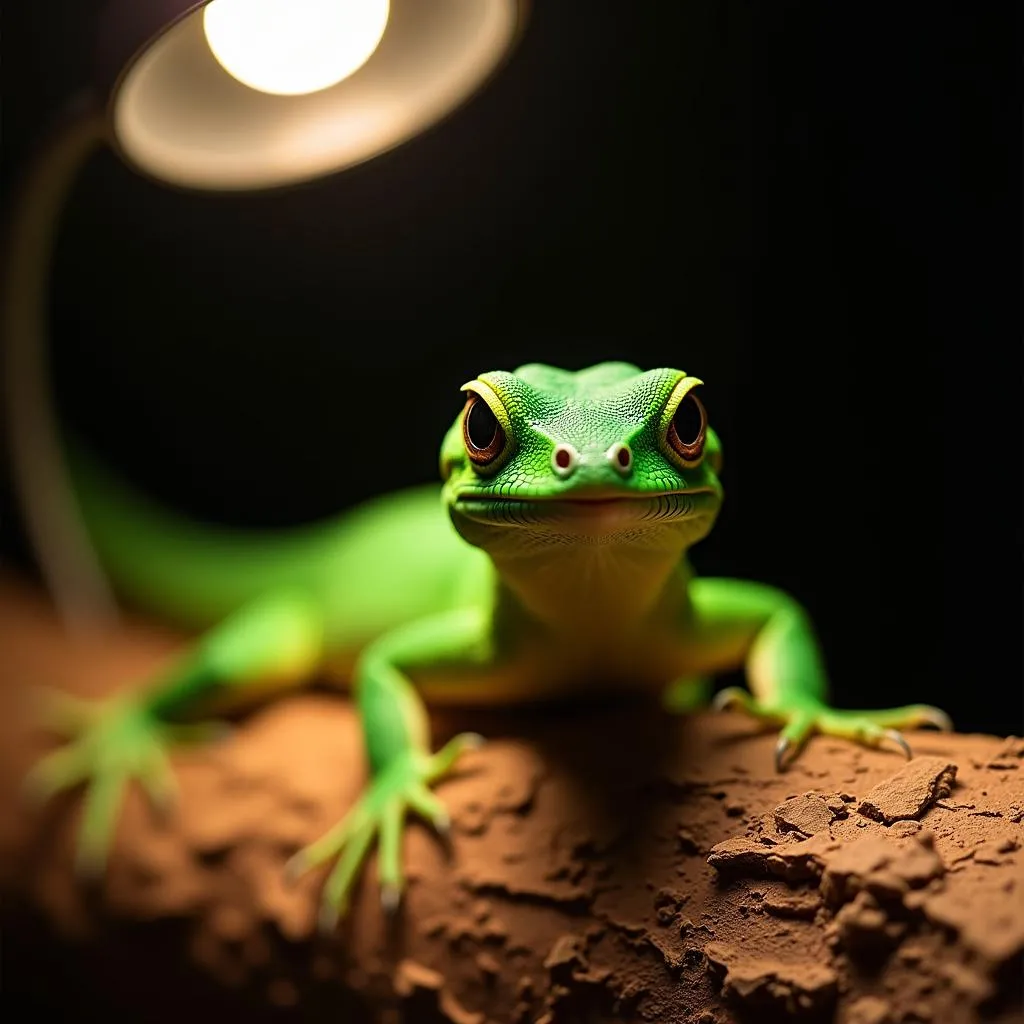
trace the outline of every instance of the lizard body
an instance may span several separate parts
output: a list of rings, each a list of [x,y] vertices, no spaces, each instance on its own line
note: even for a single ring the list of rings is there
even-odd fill
[[[444,828],[448,815],[430,787],[478,737],[464,733],[432,753],[423,701],[475,705],[589,696],[603,688],[662,691],[668,704],[682,710],[699,702],[712,675],[745,666],[751,692],[731,687],[718,699],[781,725],[779,761],[816,730],[876,745],[889,738],[906,746],[894,729],[921,724],[949,725],[943,713],[926,705],[857,713],[828,707],[826,675],[811,625],[799,603],[776,589],[749,581],[699,578],[690,567],[686,552],[711,531],[721,504],[721,448],[699,396],[702,381],[674,369],[641,370],[627,363],[605,363],[574,373],[538,364],[482,375],[465,385],[466,405],[442,442],[440,487],[421,487],[378,498],[327,522],[288,531],[231,531],[187,522],[133,492],[83,451],[70,451],[69,463],[84,520],[103,566],[124,599],[201,633],[192,649],[164,675],[132,694],[95,706],[64,698],[58,710],[72,741],[36,766],[29,782],[40,796],[84,780],[89,782],[79,852],[82,867],[102,867],[124,782],[136,777],[156,800],[169,801],[174,788],[165,745],[217,710],[331,671],[352,679],[372,777],[364,796],[339,825],[293,858],[293,873],[337,857],[324,889],[321,923],[330,928],[344,909],[352,883],[375,837],[384,904],[394,907],[402,892],[401,838],[404,816],[411,809]]]

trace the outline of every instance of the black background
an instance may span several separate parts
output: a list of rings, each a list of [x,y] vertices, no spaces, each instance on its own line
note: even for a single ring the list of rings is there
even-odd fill
[[[227,198],[181,194],[140,179],[104,152],[82,174],[63,220],[52,290],[53,342],[61,414],[150,492],[209,520],[267,525],[304,521],[385,489],[434,478],[439,437],[460,407],[459,385],[478,372],[539,360],[578,368],[609,357],[682,368],[705,379],[704,398],[725,446],[726,507],[715,533],[694,552],[699,572],[753,577],[785,587],[809,607],[823,640],[838,705],[869,707],[923,700],[946,706],[961,729],[1020,733],[1021,716],[1019,41],[1014,4],[624,3],[611,0],[538,0],[512,63],[452,119],[401,148],[348,173],[285,193]],[[6,3],[3,66],[3,194],[61,105],[88,81],[97,0]],[[2,545],[15,564],[25,563],[24,538],[8,527]]]

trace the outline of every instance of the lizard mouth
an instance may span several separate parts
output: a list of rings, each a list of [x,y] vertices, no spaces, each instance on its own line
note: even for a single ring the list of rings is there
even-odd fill
[[[627,527],[638,527],[693,517],[707,512],[714,504],[715,492],[709,488],[655,492],[614,493],[600,492],[543,496],[497,496],[465,492],[457,497],[454,506],[459,513],[476,522],[500,526],[536,527],[569,532],[610,532]]]

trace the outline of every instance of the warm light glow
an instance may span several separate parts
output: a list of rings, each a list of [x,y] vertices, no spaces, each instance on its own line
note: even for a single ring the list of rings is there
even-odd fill
[[[301,95],[324,90],[350,76],[368,60],[379,44],[387,24],[391,0],[212,0],[203,12],[206,39],[216,59],[234,78],[257,91],[281,95]]]

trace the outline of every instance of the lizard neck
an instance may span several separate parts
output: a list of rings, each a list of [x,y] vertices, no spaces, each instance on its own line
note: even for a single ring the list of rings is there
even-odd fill
[[[682,582],[682,576],[677,572],[686,550],[680,546],[650,548],[625,545],[563,546],[550,546],[518,554],[504,553],[491,555],[504,589],[531,617],[551,629],[564,630],[578,636],[609,639],[633,631],[659,607],[673,600],[675,582]]]

